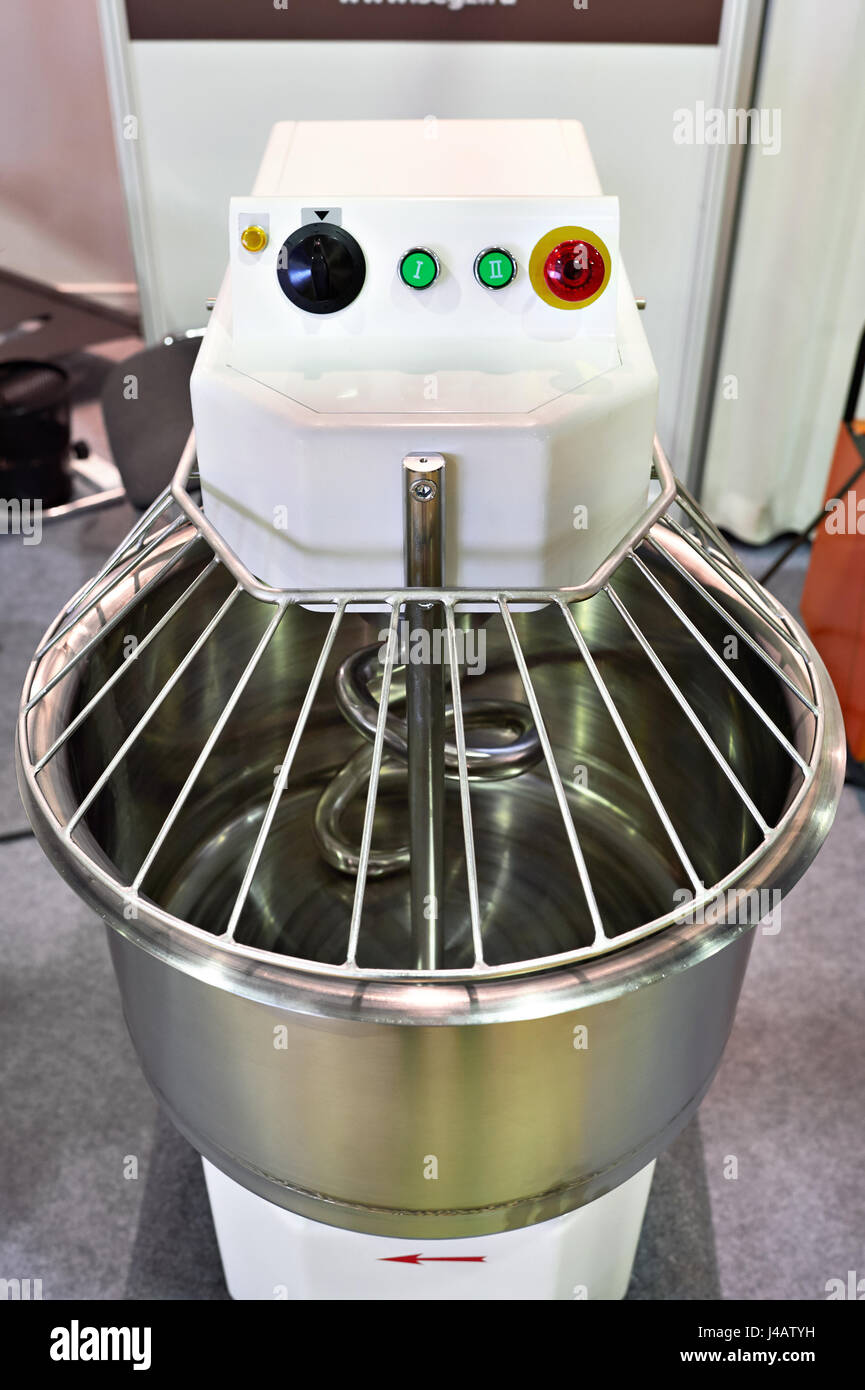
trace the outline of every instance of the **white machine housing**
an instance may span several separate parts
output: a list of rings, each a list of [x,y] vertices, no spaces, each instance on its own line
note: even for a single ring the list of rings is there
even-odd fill
[[[203,1158],[203,1166],[227,1287],[236,1300],[526,1301],[612,1301],[626,1297],[655,1167],[654,1160],[625,1182],[595,1200],[564,1215],[543,1222],[491,1235],[446,1239],[394,1239],[342,1229],[306,1218],[269,1202],[240,1185]]]
[[[398,588],[403,585],[402,458],[408,453],[441,453],[447,462],[445,583],[453,587],[510,589],[574,585],[589,576],[639,516],[646,504],[657,396],[656,372],[618,250],[618,202],[602,195],[582,126],[575,121],[440,121],[285,122],[274,126],[252,196],[232,199],[228,224],[230,262],[191,380],[192,402],[205,513],[246,565],[266,583],[292,589]],[[333,314],[308,313],[287,299],[276,278],[279,252],[289,234],[312,221],[343,226],[362,247],[367,275],[355,301]],[[544,237],[577,228],[599,240],[611,259],[608,283],[596,299],[576,308],[545,302],[530,271],[531,252]],[[475,257],[489,247],[506,248],[517,264],[517,275],[504,289],[488,289],[474,275]],[[420,293],[409,288],[398,274],[401,257],[416,246],[432,251],[441,269],[435,283]],[[244,249],[240,236],[250,225],[265,229],[268,244],[259,253]]]

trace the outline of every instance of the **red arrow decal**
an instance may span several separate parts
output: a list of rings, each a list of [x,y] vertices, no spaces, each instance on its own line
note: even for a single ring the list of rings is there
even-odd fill
[[[437,1257],[425,1256],[417,1254],[387,1257],[380,1257],[380,1261],[398,1262],[416,1265],[428,1262],[485,1262],[486,1256],[457,1256]]]

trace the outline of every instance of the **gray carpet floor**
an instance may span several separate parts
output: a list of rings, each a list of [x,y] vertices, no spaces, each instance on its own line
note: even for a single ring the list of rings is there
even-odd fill
[[[824,1299],[827,1279],[865,1272],[865,1186],[863,1182],[865,1063],[863,1042],[865,797],[848,786],[833,831],[815,866],[785,901],[780,935],[758,936],[731,1040],[719,1074],[697,1118],[659,1161],[629,1296],[641,1300]],[[3,1079],[0,1142],[0,1278],[41,1278],[46,1299],[222,1299],[227,1297],[198,1158],[157,1111],[127,1039],[102,929],[55,873],[31,838],[0,840],[0,1075]],[[26,663],[50,619],[128,528],[132,513],[119,509],[46,527],[42,545],[25,548],[16,538],[0,538],[0,838],[24,827],[11,758],[12,731]],[[802,555],[777,578],[778,596],[795,605],[802,582]],[[728,1178],[731,1155],[737,1159],[738,1177]],[[134,1156],[138,1176],[127,1176]]]

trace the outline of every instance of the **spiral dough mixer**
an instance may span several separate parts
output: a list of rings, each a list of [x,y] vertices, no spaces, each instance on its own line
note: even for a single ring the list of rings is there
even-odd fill
[[[815,650],[792,618],[753,581],[671,469],[654,435],[657,377],[619,251],[618,202],[602,194],[581,126],[569,121],[285,122],[273,129],[252,195],[230,201],[228,264],[191,380],[195,428],[170,487],[51,626],[27,674],[17,738],[21,791],[37,835],[58,869],[104,920],[129,1029],[147,1079],[170,1117],[201,1154],[229,1289],[236,1298],[619,1298],[626,1291],[656,1157],[687,1123],[711,1083],[729,1033],[755,929],[807,867],[829,829],[843,779],[844,739],[835,695]]]

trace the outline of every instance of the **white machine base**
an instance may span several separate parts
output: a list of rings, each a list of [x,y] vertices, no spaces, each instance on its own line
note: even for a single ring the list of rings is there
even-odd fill
[[[304,1218],[266,1201],[225,1176],[206,1160],[202,1160],[227,1285],[233,1298],[243,1300],[582,1300],[616,1300],[625,1297],[654,1172],[654,1161],[613,1191],[570,1213],[539,1224],[497,1234],[457,1239],[394,1239],[345,1230]]]

